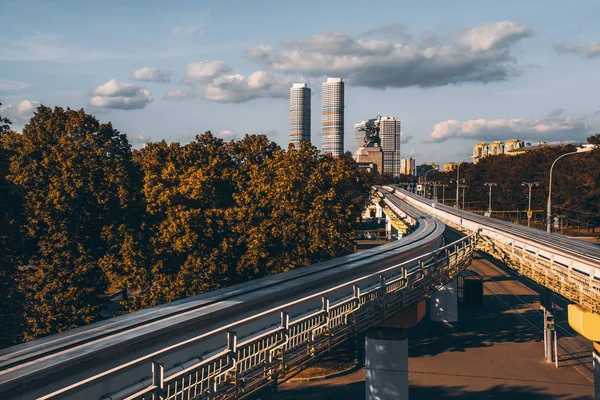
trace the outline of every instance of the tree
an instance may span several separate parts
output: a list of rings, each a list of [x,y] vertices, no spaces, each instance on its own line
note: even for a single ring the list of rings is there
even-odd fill
[[[130,146],[125,135],[114,129],[110,123],[102,124],[82,110],[77,111],[59,108],[52,109],[40,106],[21,134],[10,134],[4,144],[12,153],[7,179],[22,191],[24,198],[24,213],[22,231],[31,252],[20,268],[23,274],[19,287],[25,299],[24,314],[26,321],[25,340],[68,329],[97,320],[103,302],[102,298],[109,285],[109,276],[124,260],[121,243],[126,242],[128,232],[136,229],[131,225],[135,207],[135,181]]]
[[[220,261],[232,255],[225,239],[229,234],[229,229],[224,220],[225,211],[232,205],[234,159],[230,156],[224,141],[207,132],[185,146],[174,143],[168,144],[164,141],[147,145],[134,155],[143,175],[142,195],[145,206],[144,233],[147,256],[146,268],[129,271],[124,277],[142,293],[130,307],[136,309],[168,302],[214,289],[229,282],[226,275],[227,265]]]
[[[10,124],[12,124],[12,122],[7,118],[0,116],[0,134],[2,134],[8,132],[10,128]],[[2,105],[2,103],[0,103],[0,108]]]
[[[595,133],[587,138],[587,142],[590,144],[594,144],[595,145],[600,146],[600,133]]]
[[[10,121],[0,116],[0,256],[0,308],[0,321],[4,321],[0,325],[0,348],[10,345],[17,339],[18,334],[22,331],[23,319],[22,305],[23,301],[17,288],[17,284],[20,276],[18,267],[21,261],[25,256],[25,250],[19,228],[21,224],[23,197],[17,187],[6,179],[9,165],[9,160],[11,153],[4,145],[5,138],[10,134]]]

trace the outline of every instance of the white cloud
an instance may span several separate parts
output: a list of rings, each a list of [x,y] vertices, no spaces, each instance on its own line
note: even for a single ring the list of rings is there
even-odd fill
[[[203,83],[211,80],[227,73],[231,71],[231,68],[227,65],[219,61],[201,61],[199,62],[191,63],[187,65],[184,81],[187,83]]]
[[[145,144],[151,141],[151,139],[149,136],[139,133],[135,133],[137,134],[130,134],[128,135],[129,141],[130,143],[135,144]]]
[[[445,44],[438,44],[437,35],[426,31],[421,42],[397,43],[381,40],[355,40],[343,31],[314,35],[306,39],[296,39],[284,41],[280,52],[274,51],[272,47],[263,45],[250,48],[246,53],[248,57],[274,70],[304,74],[310,76],[343,76],[351,85],[377,88],[417,86],[430,87],[471,82],[485,83],[505,80],[520,74],[510,50],[516,42],[531,35],[531,28],[515,22],[506,21],[486,24],[456,32],[447,37]],[[395,30],[397,35],[401,32],[400,25],[388,25],[366,32],[367,34],[384,33]]]
[[[215,136],[224,140],[227,141],[238,139],[239,136],[233,131],[231,130],[221,130],[220,132],[215,135]]]
[[[170,99],[187,99],[199,96],[200,92],[196,89],[195,88],[191,88],[189,89],[173,89],[168,92],[165,96],[165,98]]]
[[[106,83],[95,88],[90,93],[89,105],[95,107],[110,109],[121,109],[128,110],[144,108],[147,104],[154,101],[149,91],[144,87],[129,83],[121,82],[112,79]]]
[[[59,36],[41,33],[37,33],[31,35],[25,36],[11,40],[0,38],[0,61],[48,61],[60,59],[68,55],[69,51],[57,43]]]
[[[131,78],[132,80],[141,81],[166,82],[170,82],[170,80],[172,73],[168,72],[162,71],[158,68],[152,67],[143,67],[133,72]]]
[[[0,79],[0,91],[13,91],[22,89],[26,87],[28,86],[24,83],[19,81],[8,80],[4,80]]]
[[[27,122],[33,115],[33,113],[40,103],[36,101],[24,100],[16,104],[3,104],[0,108],[0,115],[7,118],[16,124]]]
[[[409,143],[414,137],[405,133],[403,130],[401,133],[401,143],[404,144]]]
[[[560,118],[547,117],[543,118],[520,118],[491,120],[485,119],[479,119],[463,121],[453,120],[447,120],[436,124],[426,142],[443,142],[451,138],[463,138],[489,141],[498,140],[506,140],[512,138],[518,138],[524,140],[554,141],[559,140],[563,141],[582,140],[589,134],[591,127],[580,118]]]
[[[289,95],[289,89],[292,83],[292,78],[277,76],[265,71],[256,71],[247,77],[240,74],[220,76],[214,79],[204,87],[204,97],[209,100],[227,103],[239,103],[263,97],[280,98],[287,98]]]
[[[600,57],[600,42],[596,42],[585,45],[577,45],[565,43],[558,43],[553,46],[554,50],[559,54],[574,54],[584,58],[592,59],[590,58]]]

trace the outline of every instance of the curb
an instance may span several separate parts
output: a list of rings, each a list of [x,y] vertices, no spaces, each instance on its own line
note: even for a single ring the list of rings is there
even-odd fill
[[[302,378],[295,378],[293,377],[288,380],[288,382],[308,382],[321,381],[330,379],[342,376],[357,371],[362,368],[362,363],[357,363],[350,368],[338,372],[327,375],[314,377]]]

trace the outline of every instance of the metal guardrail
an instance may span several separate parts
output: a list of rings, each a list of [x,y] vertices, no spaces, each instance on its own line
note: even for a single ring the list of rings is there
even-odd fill
[[[282,313],[279,325],[238,342],[236,332],[227,328],[222,329],[224,344],[223,350],[176,373],[166,376],[157,353],[152,364],[152,378],[148,380],[148,386],[125,397],[111,395],[104,399],[150,400],[209,399],[235,399],[245,397],[259,389],[273,384],[296,370],[307,361],[365,330],[382,322],[395,313],[425,298],[440,286],[448,282],[471,263],[473,250],[476,244],[476,233],[437,250],[378,272],[295,302],[311,301],[321,296],[322,304],[320,308],[291,320],[286,306],[270,311]],[[353,292],[351,296],[330,301],[328,294],[344,287],[351,287]],[[358,285],[364,280],[379,276],[379,283],[361,291]],[[50,395],[47,399],[61,397]],[[251,323],[251,317],[243,323]]]
[[[94,324],[0,351],[0,397],[53,399],[80,398],[130,399],[237,398],[243,397],[290,374],[313,357],[383,320],[394,312],[422,299],[469,264],[476,240],[474,235],[434,251],[442,242],[443,224],[393,196],[387,196],[385,203],[396,211],[400,210],[413,219],[415,230],[407,238],[369,250],[316,264],[309,268],[290,271]]]
[[[468,231],[478,231],[480,235],[479,247],[502,261],[521,275],[525,276],[595,313],[600,313],[600,248],[591,244],[507,222],[442,205],[401,189],[394,189],[397,196],[417,208],[443,221],[447,224]]]

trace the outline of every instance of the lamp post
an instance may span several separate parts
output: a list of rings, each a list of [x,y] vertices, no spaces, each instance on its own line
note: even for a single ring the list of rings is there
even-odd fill
[[[427,174],[428,174],[433,171],[439,171],[439,168],[432,168],[432,169],[427,171],[424,175],[424,181],[423,185],[425,189],[427,184],[426,178]],[[426,195],[426,190],[425,193]]]
[[[532,214],[531,209],[531,205],[532,187],[535,186],[539,186],[539,182],[524,182],[523,181],[522,186],[528,186],[529,191],[528,200],[528,211],[527,215],[528,221],[528,227],[530,227],[531,220]]]
[[[459,184],[460,178],[459,173],[461,164],[467,160],[471,159],[474,157],[472,156],[467,158],[466,158],[459,163],[457,169],[457,176],[456,180],[457,184],[456,193],[456,208],[459,209]]]
[[[438,198],[437,191],[437,187],[441,186],[441,182],[437,181],[436,182],[432,182],[432,185],[434,189],[434,201],[436,201],[437,203]]]
[[[462,208],[464,211],[465,207],[465,190],[468,186],[465,184],[461,184],[460,186],[462,189]],[[464,179],[463,180],[464,182]]]
[[[551,229],[552,220],[551,222],[552,215],[551,206],[552,184],[552,175],[554,166],[558,160],[569,155],[570,155],[592,151],[596,147],[592,145],[584,145],[584,147],[578,148],[576,151],[563,154],[557,158],[555,160],[552,164],[550,169],[549,184],[549,191],[547,203],[547,232],[551,234],[552,228]]]
[[[487,182],[483,184],[490,187],[489,188],[489,204],[488,211],[491,218],[492,208],[492,188],[493,186],[497,186],[497,183],[491,182]]]
[[[442,189],[442,203],[445,204],[445,188],[449,186],[447,184],[443,184],[441,185]]]

